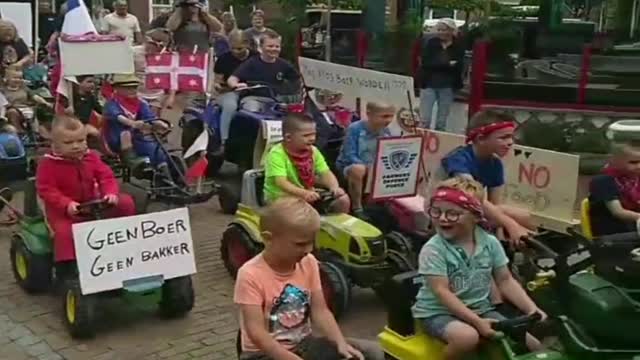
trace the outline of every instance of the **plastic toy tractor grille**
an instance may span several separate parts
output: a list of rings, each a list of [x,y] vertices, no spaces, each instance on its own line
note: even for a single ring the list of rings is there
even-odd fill
[[[367,240],[367,242],[372,257],[382,257],[384,256],[386,251],[385,242],[383,237],[375,237],[377,238],[372,238]]]

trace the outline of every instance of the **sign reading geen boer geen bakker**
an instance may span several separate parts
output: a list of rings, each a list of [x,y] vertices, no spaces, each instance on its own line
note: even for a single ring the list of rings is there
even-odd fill
[[[178,277],[194,274],[196,269],[188,208],[181,208],[172,210],[121,218],[107,219],[73,224],[73,232],[82,294],[89,294],[122,288],[125,281],[161,275],[165,280]]]

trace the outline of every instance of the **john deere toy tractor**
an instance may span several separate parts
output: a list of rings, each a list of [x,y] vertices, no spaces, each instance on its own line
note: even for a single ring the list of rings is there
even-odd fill
[[[321,228],[316,237],[316,250],[314,254],[321,262],[321,279],[327,303],[337,318],[348,307],[352,285],[372,288],[378,291],[385,279],[395,274],[410,270],[414,267],[407,255],[387,248],[383,234],[375,227],[359,219],[346,214],[330,214],[321,211]],[[262,193],[265,172],[261,170],[249,170],[243,176],[242,200],[234,219],[222,236],[221,255],[226,267],[231,275],[235,276],[239,267],[261,251],[263,246],[259,228],[259,207],[264,205]],[[324,202],[330,201],[330,195],[320,192]]]
[[[12,236],[10,252],[10,257],[14,276],[19,286],[29,293],[36,293],[54,290],[63,294],[63,315],[66,326],[73,337],[92,337],[95,333],[98,313],[96,309],[103,297],[122,297],[126,300],[134,300],[138,305],[147,304],[159,304],[160,314],[169,317],[183,316],[193,308],[195,297],[190,275],[166,280],[161,275],[126,281],[121,289],[102,293],[84,295],[81,290],[76,263],[54,264],[53,242],[46,219],[40,213],[36,197],[34,179],[29,179],[26,184],[24,213],[20,212],[9,204],[9,194],[0,194],[0,203],[11,208],[12,212],[18,217],[18,228]],[[90,219],[100,219],[103,213],[109,206],[104,200],[97,200],[78,205],[79,213]]]
[[[589,240],[574,232],[566,241],[580,244],[571,250],[557,241],[534,240],[535,256],[534,262],[540,270],[536,273],[528,271],[530,275],[523,278],[532,297],[547,313],[557,318],[557,333],[564,348],[572,358],[581,360],[640,359],[640,333],[637,328],[640,318],[640,235],[636,232],[603,236]]]

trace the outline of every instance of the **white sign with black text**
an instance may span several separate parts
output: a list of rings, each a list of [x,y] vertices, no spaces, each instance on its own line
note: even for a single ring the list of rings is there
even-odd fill
[[[417,184],[421,162],[422,147],[423,139],[419,136],[411,136],[407,137],[392,137],[382,138],[378,140],[378,150],[372,176],[373,177],[371,194],[372,200],[378,200],[392,198],[415,196],[417,191]]]
[[[73,233],[82,294],[97,293],[122,288],[125,281],[160,275],[166,280],[196,273],[194,251],[191,233],[189,213],[187,208],[181,208],[166,211],[121,218],[107,219],[73,224]]]

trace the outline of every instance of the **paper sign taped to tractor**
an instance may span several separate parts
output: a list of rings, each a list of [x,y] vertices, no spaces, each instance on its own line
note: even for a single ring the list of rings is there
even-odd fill
[[[299,62],[300,71],[306,86],[335,91],[369,100],[390,102],[396,104],[408,104],[407,93],[414,94],[414,82],[412,77],[393,74],[353,67],[300,57]]]
[[[515,145],[513,151],[506,157],[502,159],[504,164],[506,181],[504,195],[504,203],[529,210],[537,217],[543,219],[556,219],[568,223],[573,223],[578,178],[579,156],[517,145]],[[422,157],[429,181],[423,184],[421,192],[424,196],[428,196],[430,188],[444,177],[440,167],[442,158],[456,147],[465,145],[465,137],[461,135],[428,130],[422,130],[424,140]]]
[[[122,218],[107,219],[73,224],[73,233],[82,294],[96,293],[123,288],[123,282],[161,275],[165,280],[194,274],[196,269],[188,208],[182,208]]]
[[[282,132],[282,121],[276,121],[268,120],[262,122],[262,126],[257,137],[254,149],[254,168],[262,168],[267,154],[274,145],[282,141],[283,137]]]

